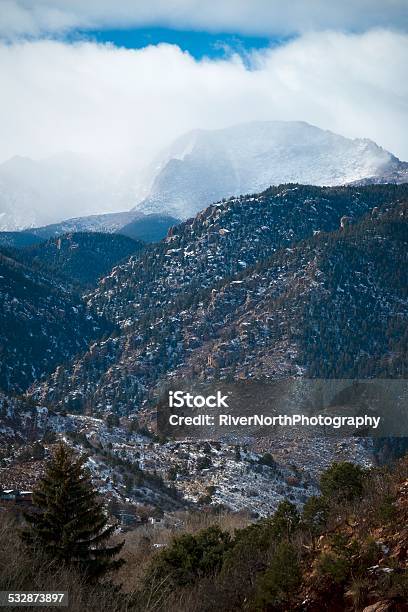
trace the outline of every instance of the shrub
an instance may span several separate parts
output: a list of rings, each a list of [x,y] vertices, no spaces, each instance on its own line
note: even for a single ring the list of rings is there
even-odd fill
[[[396,509],[394,505],[395,500],[393,496],[387,493],[378,505],[376,513],[378,518],[381,523],[388,523],[392,522],[395,517],[396,513]]]
[[[283,501],[279,505],[274,515],[270,518],[261,520],[242,529],[236,531],[233,545],[226,555],[224,566],[223,570],[228,570],[242,560],[246,559],[249,568],[252,566],[258,570],[263,569],[266,561],[266,554],[272,545],[289,536],[299,527],[299,516],[295,506],[287,501]]]
[[[349,462],[333,463],[322,475],[320,481],[320,488],[323,496],[328,500],[343,501],[350,501],[362,495],[365,472],[361,467]]]
[[[183,586],[194,583],[199,577],[214,574],[220,570],[226,552],[231,548],[231,539],[229,533],[222,531],[218,526],[214,525],[193,535],[187,534],[175,538],[170,546],[158,554],[153,561],[147,573],[147,581],[154,577],[156,581],[164,580],[173,586]]]
[[[259,464],[268,466],[274,468],[276,467],[276,463],[273,457],[270,453],[266,453],[261,457],[258,459]]]
[[[271,544],[270,526],[267,520],[263,520],[236,531],[233,546],[226,554],[222,570],[223,574],[235,573],[238,568],[242,579],[247,575],[250,583],[252,581],[251,576],[264,569],[266,562],[267,552]]]
[[[324,577],[328,577],[337,584],[345,582],[348,577],[350,569],[350,561],[344,556],[340,556],[333,553],[323,553],[318,560],[317,569],[319,574]]]
[[[358,557],[357,564],[357,568],[360,573],[364,575],[367,569],[368,568],[376,564],[381,556],[381,548],[376,542],[374,538],[368,537],[361,545]]]
[[[299,527],[300,519],[296,506],[289,501],[285,500],[285,501],[280,502],[274,515],[269,521],[271,535],[275,538],[289,537]]]
[[[373,538],[367,538],[361,545],[357,540],[349,539],[347,535],[340,533],[335,533],[330,539],[331,551],[322,553],[318,560],[317,565],[318,572],[323,576],[330,577],[332,581],[338,584],[344,583],[351,575],[357,578],[366,576],[366,569],[377,562],[380,555],[380,549]]]
[[[255,609],[260,610],[264,610],[269,606],[281,606],[286,603],[300,584],[301,580],[301,573],[298,560],[293,546],[287,542],[281,542],[277,547],[275,553],[269,566],[265,572],[258,580],[257,585],[255,599]]]
[[[328,516],[328,505],[326,499],[321,496],[311,496],[306,502],[303,509],[302,518],[302,523],[314,536],[322,533],[326,524]]]
[[[197,460],[196,466],[199,471],[210,468],[212,467],[212,463],[211,459],[207,456],[203,456],[205,457],[199,457]]]

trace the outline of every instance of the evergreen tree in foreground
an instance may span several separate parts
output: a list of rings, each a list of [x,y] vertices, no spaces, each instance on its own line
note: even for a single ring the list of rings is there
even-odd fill
[[[123,542],[108,547],[108,542],[116,527],[108,524],[108,519],[101,504],[97,498],[97,491],[93,488],[89,472],[84,467],[85,457],[77,457],[66,445],[60,444],[49,464],[46,473],[33,492],[34,511],[25,515],[28,525],[23,534],[24,541],[33,546],[40,546],[51,558],[75,565],[89,576],[95,578],[109,571],[116,569],[122,564],[124,560],[114,558],[121,550]]]

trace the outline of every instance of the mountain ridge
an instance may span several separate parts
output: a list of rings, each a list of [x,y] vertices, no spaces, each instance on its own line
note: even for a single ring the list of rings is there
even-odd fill
[[[351,139],[300,121],[296,122],[271,121],[267,122],[253,122],[215,130],[194,130],[180,137],[162,153],[154,163],[153,182],[149,195],[133,209],[148,212],[164,211],[184,219],[194,215],[208,203],[217,201],[222,198],[263,191],[269,186],[293,182],[297,183],[332,186],[360,182],[406,182],[408,178],[408,165],[369,139],[359,138]]]
[[[166,240],[147,249],[140,259],[132,258],[114,268],[85,299],[89,307],[114,323],[120,330],[110,338],[94,344],[68,368],[54,373],[44,385],[34,385],[30,392],[36,400],[78,411],[85,405],[98,412],[108,408],[123,414],[140,411],[153,397],[156,386],[180,376],[209,380],[219,376],[246,378],[269,375],[277,378],[297,375],[346,377],[370,372],[395,374],[405,367],[406,351],[403,338],[398,345],[404,319],[407,280],[403,276],[406,260],[406,212],[407,186],[384,186],[324,188],[286,185],[246,198],[236,198],[209,207],[195,218],[171,230]],[[336,268],[347,262],[346,251],[351,253],[350,281],[345,274],[339,279],[328,269],[325,273],[316,257],[316,248],[327,250],[327,260]],[[355,366],[342,361],[345,353],[357,357],[362,330],[367,330],[367,320],[374,331],[367,338],[368,354]],[[329,333],[314,340],[315,326],[325,325],[332,312],[338,312]],[[395,215],[395,231],[386,232],[386,214]],[[377,281],[363,280],[370,265]],[[366,223],[375,225],[366,242]],[[354,210],[356,229],[346,213]],[[333,255],[329,249],[331,242],[338,246]],[[383,270],[377,252],[384,256]],[[305,336],[300,330],[306,325],[308,332]],[[394,352],[396,357],[387,365],[387,361]],[[324,371],[326,361],[333,368]],[[376,230],[381,235],[377,245]],[[399,321],[398,308],[404,317]]]
[[[12,253],[15,258],[24,263],[39,269],[43,268],[46,272],[65,278],[69,281],[85,286],[92,286],[98,278],[109,272],[112,267],[120,261],[130,256],[141,252],[145,245],[141,242],[117,233],[79,232],[71,232],[48,240],[39,244],[28,246],[22,249],[15,249]]]
[[[301,121],[266,121],[240,124],[215,130],[195,130],[181,136],[166,148],[144,169],[140,168],[140,159],[120,164],[112,160],[95,160],[79,154],[61,152],[41,161],[18,156],[0,164],[0,230],[7,231],[63,224],[63,229],[53,228],[59,233],[92,229],[80,217],[93,216],[101,232],[104,224],[118,227],[120,216],[109,218],[109,214],[128,215],[121,223],[122,227],[137,213],[168,215],[180,219],[190,218],[210,203],[227,197],[259,192],[272,185],[292,182],[329,186],[353,183],[392,182],[408,182],[408,164],[367,138],[348,138]],[[73,219],[77,221],[77,225],[64,221]],[[128,213],[109,213],[123,209]],[[97,216],[105,216],[98,223]]]

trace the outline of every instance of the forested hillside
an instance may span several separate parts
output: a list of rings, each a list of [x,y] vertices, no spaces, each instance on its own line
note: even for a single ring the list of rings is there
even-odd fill
[[[121,260],[141,252],[144,246],[141,242],[119,234],[114,234],[91,232],[82,232],[78,233],[69,233],[49,240],[40,244],[12,253],[22,262],[61,276],[83,285],[90,285],[96,282],[98,278],[109,272],[112,267]]]
[[[47,382],[32,389],[33,395],[43,401],[81,410],[85,404],[101,411],[107,404],[120,413],[138,411],[158,383],[175,376],[206,378],[276,378],[297,375],[320,377],[402,376],[406,370],[407,213],[406,206],[407,185],[357,188],[323,188],[296,186],[273,188],[257,196],[235,199],[210,207],[191,221],[174,228],[167,239],[138,258],[133,257],[113,269],[86,298],[88,305],[121,326],[120,333],[94,345],[68,369],[59,369]]]
[[[50,373],[55,367],[77,354],[85,350],[91,340],[111,333],[114,326],[99,317],[86,306],[79,296],[69,291],[65,283],[49,274],[27,266],[11,258],[4,254],[0,254],[0,387],[3,391],[22,393],[33,381],[38,380],[46,373]]]
[[[35,245],[42,243],[44,240],[34,234],[28,232],[12,231],[5,231],[0,233],[0,248],[10,248],[15,247],[19,248],[24,247]]]

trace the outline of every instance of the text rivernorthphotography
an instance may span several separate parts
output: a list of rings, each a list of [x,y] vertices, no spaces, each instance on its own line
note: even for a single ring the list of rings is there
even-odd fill
[[[367,415],[359,416],[326,416],[322,415],[310,416],[302,414],[269,416],[263,415],[241,416],[237,416],[222,414],[215,416],[204,414],[193,416],[188,416],[172,414],[169,418],[169,424],[172,426],[178,426],[182,425],[191,426],[224,426],[229,427],[234,426],[249,427],[258,426],[263,427],[278,426],[297,427],[295,426],[316,427],[327,427],[335,429],[339,429],[343,427],[353,428],[357,430],[361,428],[368,428],[377,429],[382,418]]]

